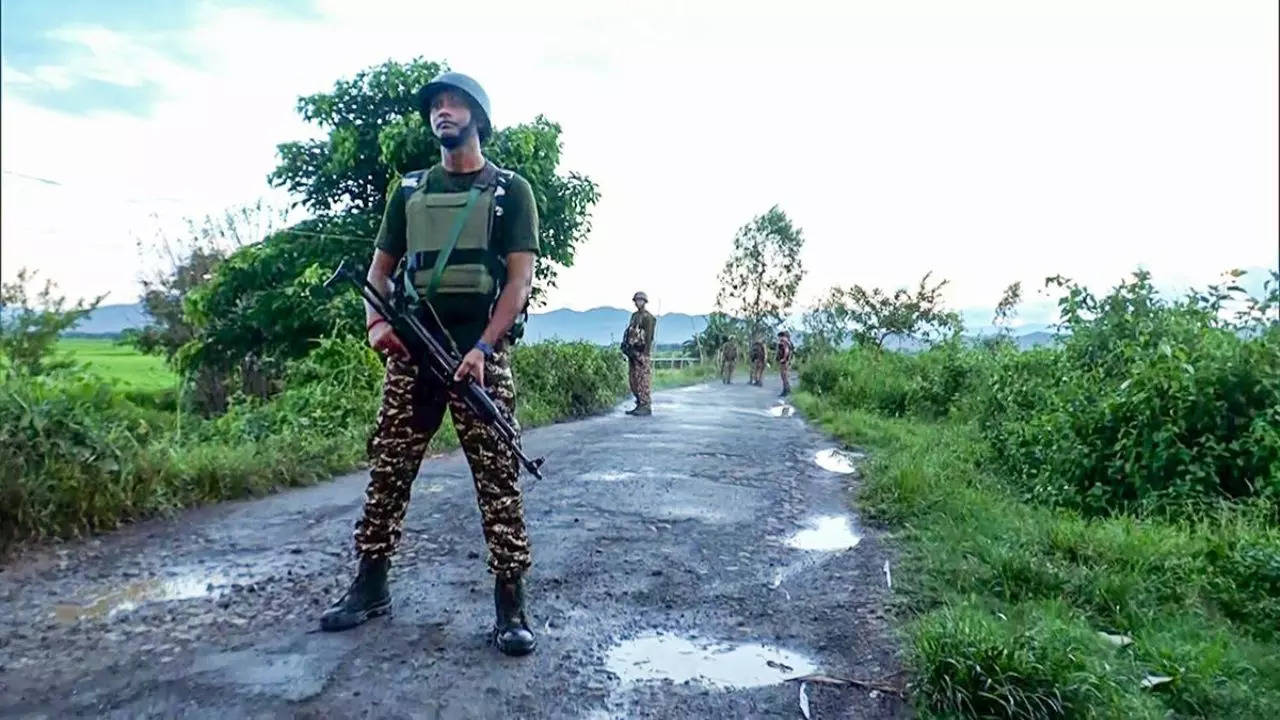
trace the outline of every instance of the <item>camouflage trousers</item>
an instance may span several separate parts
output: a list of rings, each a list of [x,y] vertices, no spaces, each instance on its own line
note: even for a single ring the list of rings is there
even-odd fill
[[[763,381],[763,378],[766,362],[762,359],[751,360],[751,365],[750,382],[757,385],[761,385]]]
[[[635,397],[638,406],[648,406],[651,402],[651,359],[649,355],[638,354],[629,358],[629,377],[630,389]]]
[[[779,361],[779,366],[783,392],[790,392],[791,389],[789,376],[790,366],[790,361]]]
[[[382,406],[368,448],[371,470],[362,519],[357,522],[354,536],[356,551],[363,557],[390,557],[401,539],[411,488],[430,440],[440,428],[446,408],[451,412],[453,422],[472,474],[489,555],[488,568],[499,577],[508,578],[525,572],[531,564],[530,549],[525,526],[521,493],[517,485],[519,466],[515,455],[457,396],[418,378],[416,366],[392,356],[387,362]],[[500,347],[485,365],[484,380],[487,391],[518,432],[520,427],[514,417],[515,394],[514,381],[506,350]]]
[[[721,373],[723,381],[727,383],[732,382],[732,378],[736,365],[736,360],[726,360],[728,359],[722,361]]]

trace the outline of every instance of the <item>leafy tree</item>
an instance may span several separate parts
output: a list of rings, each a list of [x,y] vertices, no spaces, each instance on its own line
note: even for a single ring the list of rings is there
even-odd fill
[[[1008,335],[1010,331],[1010,324],[1017,313],[1017,307],[1020,303],[1022,298],[1022,291],[1021,282],[1015,282],[1007,287],[995,309],[992,324],[998,328],[1002,335]]]
[[[27,285],[34,280],[37,273],[24,268],[19,270],[15,282],[0,284],[0,357],[5,365],[18,372],[36,375],[72,365],[71,359],[56,356],[56,344],[60,334],[73,327],[100,304],[105,294],[88,301],[80,300],[69,306],[64,296],[55,295],[56,285],[49,279],[34,297],[28,294]]]
[[[705,328],[683,343],[682,348],[685,352],[696,355],[702,360],[712,357],[717,353],[727,340],[733,339],[740,345],[746,345],[748,338],[746,324],[741,320],[719,312],[714,312],[707,316],[707,324]]]
[[[302,198],[300,202],[320,219],[354,215],[364,221],[346,228],[358,235],[372,236],[376,231],[390,192],[403,172],[430,167],[439,162],[440,146],[418,113],[416,94],[425,83],[447,68],[445,64],[416,59],[405,64],[392,61],[358,72],[353,79],[337,81],[332,91],[299,98],[298,114],[327,132],[327,138],[279,144],[280,164],[268,177],[273,186],[286,188]],[[555,283],[559,268],[573,265],[575,247],[585,239],[590,229],[589,210],[600,197],[594,181],[578,173],[556,174],[561,152],[561,127],[540,115],[532,122],[496,130],[483,151],[497,165],[519,172],[532,185],[539,215],[541,254],[536,270],[535,301]]]
[[[859,285],[848,288],[834,287],[805,318],[806,331],[817,341],[836,347],[850,341],[880,350],[889,337],[921,339],[926,342],[957,334],[962,328],[959,315],[944,308],[941,292],[948,282],[944,280],[931,286],[928,281],[932,273],[927,273],[913,292],[901,287],[890,294],[879,288],[865,289]]]
[[[319,283],[344,259],[366,264],[389,193],[395,192],[401,173],[438,163],[440,146],[418,115],[415,92],[446,66],[418,59],[408,63],[387,62],[337,82],[332,91],[300,98],[299,115],[327,132],[327,139],[284,143],[279,146],[280,164],[268,178],[273,185],[291,190],[315,217],[270,236],[262,243],[241,248],[219,264],[210,282],[188,295],[183,312],[197,334],[178,356],[182,366],[233,366],[249,353],[281,359],[303,356],[316,338],[330,334],[362,334],[360,302],[353,293],[320,293]],[[539,213],[541,253],[535,271],[533,306],[556,284],[557,269],[573,265],[575,250],[590,231],[589,211],[599,197],[595,183],[582,174],[559,174],[561,127],[541,115],[532,122],[496,130],[484,151],[498,165],[519,172],[532,186]]]
[[[171,361],[180,348],[195,337],[195,332],[184,312],[184,297],[212,278],[218,264],[232,251],[260,241],[283,223],[285,213],[269,208],[260,200],[256,203],[228,210],[219,216],[209,215],[200,220],[186,219],[186,231],[176,236],[160,232],[148,247],[138,242],[140,255],[149,251],[159,266],[140,278],[143,289],[141,302],[151,321],[146,326],[129,334],[127,342],[145,353],[162,354]]]
[[[719,276],[720,288],[716,303],[717,311],[744,320],[749,335],[757,335],[767,328],[779,325],[794,302],[796,292],[804,273],[800,255],[804,242],[801,230],[794,225],[782,210],[775,206],[739,229],[734,241],[734,247]]]

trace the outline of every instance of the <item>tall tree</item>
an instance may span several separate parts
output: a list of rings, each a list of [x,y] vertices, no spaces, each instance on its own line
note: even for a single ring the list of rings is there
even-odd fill
[[[318,285],[342,259],[367,264],[386,202],[402,173],[439,163],[439,144],[418,114],[416,92],[447,66],[418,59],[407,63],[387,62],[337,82],[331,91],[299,99],[298,113],[325,133],[326,138],[280,144],[280,163],[268,178],[274,186],[289,189],[314,217],[233,253],[217,266],[212,279],[187,296],[184,309],[196,336],[177,356],[185,367],[212,365],[231,368],[250,352],[262,357],[296,357],[308,351],[314,338],[333,333],[362,333],[360,303],[351,292],[336,297],[318,291]],[[498,129],[483,150],[498,165],[516,171],[531,183],[539,215],[541,253],[535,266],[534,307],[555,283],[558,270],[572,265],[576,249],[590,231],[590,210],[599,197],[595,183],[584,175],[560,172],[561,127],[540,115],[531,122]]]
[[[207,215],[199,220],[188,218],[183,231],[177,233],[161,230],[149,241],[138,240],[139,255],[150,256],[151,268],[139,277],[143,291],[141,303],[148,316],[148,325],[127,335],[128,342],[144,353],[162,354],[171,361],[179,349],[196,335],[184,312],[184,298],[193,290],[209,280],[222,260],[236,250],[258,242],[284,224],[285,213],[260,201],[230,209],[218,215]]]
[[[949,281],[943,280],[930,286],[931,272],[922,277],[914,292],[901,287],[890,294],[879,288],[866,289],[857,284],[849,288],[833,287],[811,312],[806,314],[804,324],[808,332],[821,343],[837,347],[850,340],[858,344],[880,349],[890,337],[917,339],[927,343],[959,333],[963,327],[958,314],[945,308],[942,291]]]
[[[804,272],[800,256],[804,241],[801,230],[797,228],[780,208],[776,206],[740,228],[735,238],[732,252],[719,275],[720,288],[716,303],[717,310],[745,322],[749,336],[754,336],[781,323],[792,305]]]

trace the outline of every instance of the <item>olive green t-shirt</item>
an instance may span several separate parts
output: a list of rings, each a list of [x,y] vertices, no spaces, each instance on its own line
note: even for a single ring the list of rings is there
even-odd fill
[[[500,227],[491,240],[494,251],[502,258],[512,252],[539,252],[537,207],[530,183],[518,174],[513,174],[502,202],[503,213]],[[375,243],[377,248],[398,258],[403,257],[407,248],[405,200],[398,180],[393,185]],[[469,173],[449,173],[441,165],[435,165],[427,173],[425,179],[426,193],[452,193],[468,191],[480,175],[480,171]],[[473,347],[483,333],[488,319],[480,319],[473,322],[461,323],[447,323],[446,328],[462,353]]]

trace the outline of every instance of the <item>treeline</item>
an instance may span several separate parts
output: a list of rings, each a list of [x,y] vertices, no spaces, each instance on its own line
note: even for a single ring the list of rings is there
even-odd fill
[[[126,391],[55,349],[57,339],[98,305],[100,298],[69,305],[50,285],[30,294],[31,274],[5,286],[0,308],[0,546],[26,539],[79,535],[170,509],[310,482],[359,465],[380,392],[381,362],[365,345],[363,311],[354,293],[326,293],[321,283],[342,260],[367,263],[389,190],[403,172],[438,163],[439,145],[417,113],[415,93],[445,65],[417,60],[376,66],[336,82],[331,91],[299,98],[298,113],[320,131],[320,139],[282,143],[270,183],[297,196],[310,217],[290,226],[283,213],[258,203],[188,223],[184,231],[139,244],[156,271],[143,280],[142,303],[152,323],[124,338],[139,351],[163,356],[181,380],[175,392]],[[560,168],[560,127],[542,116],[529,123],[499,128],[484,149],[492,160],[530,179],[539,211],[542,249],[536,273],[535,303],[572,259],[590,227],[590,210],[599,196],[593,180]],[[590,414],[613,406],[625,389],[624,360],[615,350],[574,342],[517,347],[513,357],[520,421],[530,426]],[[455,441],[447,426],[434,441],[437,450]]]
[[[872,447],[875,460],[859,502],[873,517],[898,529],[904,542],[902,566],[893,574],[907,631],[912,695],[921,711],[969,717],[1275,717],[1280,707],[1280,275],[1273,275],[1260,297],[1250,297],[1231,276],[1229,282],[1171,300],[1161,297],[1143,272],[1103,295],[1058,277],[1060,331],[1053,345],[1019,352],[1005,334],[977,343],[962,341],[941,304],[919,303],[936,329],[930,349],[915,355],[881,351],[873,313],[847,311],[838,301],[892,306],[893,293],[835,293],[825,315],[827,335],[853,343],[843,351],[830,341],[814,348],[802,369],[802,408],[848,442]],[[1013,316],[1020,288],[1008,291],[997,321]],[[921,297],[903,290],[898,300]]]

